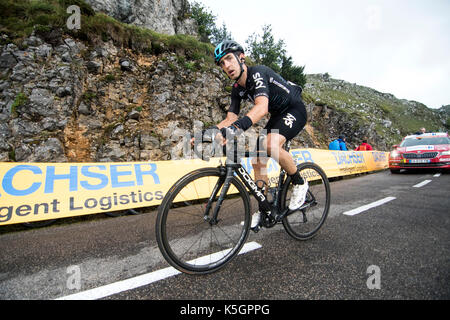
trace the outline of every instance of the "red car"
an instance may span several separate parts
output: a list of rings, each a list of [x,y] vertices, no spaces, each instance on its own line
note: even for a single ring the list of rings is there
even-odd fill
[[[389,157],[389,168],[392,173],[398,173],[402,169],[434,168],[445,169],[450,169],[450,139],[448,133],[423,133],[425,134],[405,136],[400,145],[394,145]]]

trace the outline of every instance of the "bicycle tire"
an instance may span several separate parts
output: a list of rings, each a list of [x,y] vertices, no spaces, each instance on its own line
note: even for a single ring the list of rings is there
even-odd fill
[[[247,239],[250,229],[250,197],[244,185],[237,178],[233,177],[225,200],[220,208],[217,225],[212,225],[204,219],[204,211],[209,198],[213,192],[213,187],[219,180],[221,174],[219,168],[204,168],[192,172],[186,175],[173,185],[165,197],[158,211],[156,222],[156,235],[159,248],[166,261],[172,266],[180,271],[191,274],[205,274],[214,272],[225,266],[237,255]],[[216,196],[209,216],[211,216],[221,190],[222,186]],[[204,187],[209,184],[207,191],[199,189],[200,184]],[[195,200],[191,197],[195,195]]]
[[[284,227],[289,235],[298,240],[308,240],[316,236],[318,232],[323,225],[328,215],[330,204],[330,187],[328,179],[324,171],[318,165],[308,162],[297,165],[297,167],[302,177],[307,179],[309,184],[309,189],[304,203],[308,205],[305,208],[285,217],[282,221]],[[288,207],[290,191],[292,187],[291,179],[289,176],[285,181],[281,196],[281,209],[283,210]]]

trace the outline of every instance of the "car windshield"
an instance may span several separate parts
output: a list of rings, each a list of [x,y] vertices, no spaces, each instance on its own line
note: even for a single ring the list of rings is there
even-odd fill
[[[435,145],[446,144],[450,144],[450,139],[447,137],[427,137],[423,138],[419,137],[415,137],[413,138],[408,138],[403,141],[400,146],[401,147],[406,147],[422,145]]]

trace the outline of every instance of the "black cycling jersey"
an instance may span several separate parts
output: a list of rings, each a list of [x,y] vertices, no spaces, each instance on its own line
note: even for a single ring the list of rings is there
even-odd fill
[[[256,98],[260,96],[266,96],[269,100],[269,113],[276,115],[301,102],[301,87],[289,81],[287,81],[268,67],[260,65],[261,66],[248,67],[248,71],[245,89],[236,83],[233,87],[231,97],[231,105],[228,111],[239,115],[241,101],[245,99],[254,103]]]

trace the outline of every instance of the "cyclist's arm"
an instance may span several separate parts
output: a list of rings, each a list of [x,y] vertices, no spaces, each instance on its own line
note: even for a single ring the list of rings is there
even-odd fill
[[[238,120],[238,115],[232,112],[228,112],[226,117],[223,121],[218,124],[217,125],[217,126],[219,129],[230,126],[237,120]]]
[[[269,101],[266,96],[260,96],[255,99],[255,104],[252,109],[248,112],[246,116],[249,117],[253,124],[261,120],[268,112],[268,107]],[[220,123],[217,126],[219,129],[231,126],[234,122],[238,120],[238,115],[233,112],[228,112],[226,118]]]
[[[254,124],[260,121],[268,112],[269,99],[265,96],[260,96],[255,99],[255,104],[251,110],[247,113],[247,116],[251,119],[253,124]]]
[[[230,126],[237,120],[238,120],[238,116],[240,112],[241,98],[239,95],[237,86],[235,85],[232,90],[231,97],[231,104],[226,117],[223,121],[216,125],[219,129]]]

